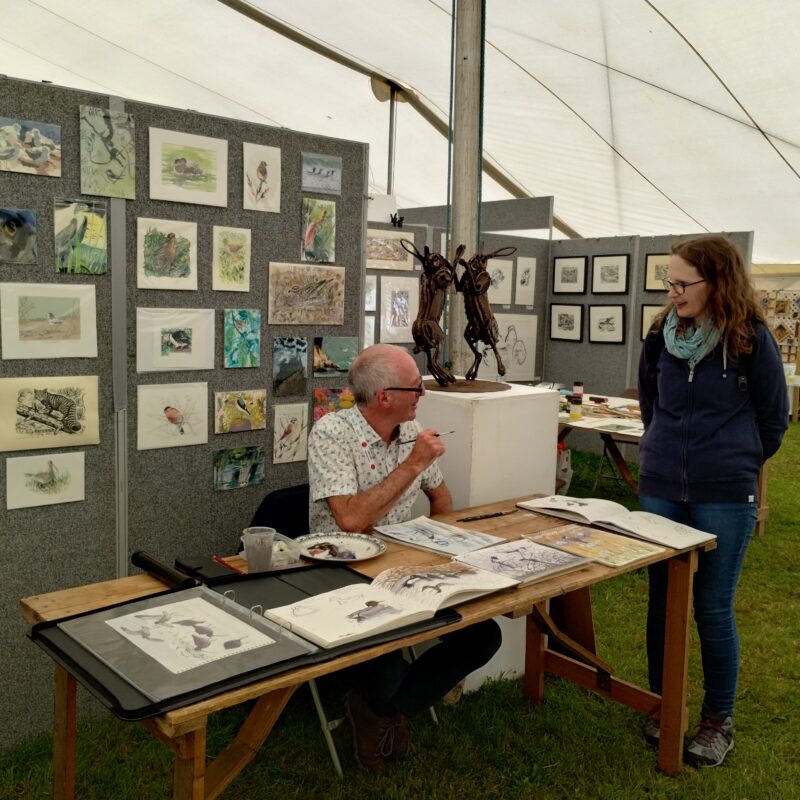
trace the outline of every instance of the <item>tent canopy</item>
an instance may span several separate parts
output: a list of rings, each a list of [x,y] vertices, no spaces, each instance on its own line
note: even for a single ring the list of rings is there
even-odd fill
[[[555,196],[555,215],[583,238],[753,229],[755,263],[800,263],[800,50],[795,41],[800,25],[800,3],[792,0],[588,0],[488,0],[486,12],[483,145],[485,157],[503,179],[483,178],[483,200],[505,199],[513,195]],[[376,97],[369,72],[407,88],[416,100],[398,105],[394,193],[399,207],[443,204],[447,198],[448,142],[423,115],[448,123],[453,5],[447,0],[253,0],[247,5],[361,66],[360,72],[333,61],[216,0],[0,0],[4,22],[0,30],[0,73],[140,100],[365,142],[370,144],[370,192],[386,194],[390,108]],[[12,97],[1,99],[0,115],[17,115]]]

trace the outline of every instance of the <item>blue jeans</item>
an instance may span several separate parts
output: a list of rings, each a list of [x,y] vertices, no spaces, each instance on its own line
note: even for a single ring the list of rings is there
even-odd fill
[[[671,501],[649,496],[640,496],[640,510],[654,513],[717,535],[717,548],[699,555],[699,565],[693,582],[694,614],[700,640],[705,692],[704,705],[710,710],[732,715],[739,670],[739,639],[734,613],[734,597],[746,550],[753,533],[757,514],[756,503],[722,502],[691,503]],[[647,624],[647,649],[650,689],[661,694],[662,681],[667,579],[667,563],[660,562],[649,567],[649,602]]]

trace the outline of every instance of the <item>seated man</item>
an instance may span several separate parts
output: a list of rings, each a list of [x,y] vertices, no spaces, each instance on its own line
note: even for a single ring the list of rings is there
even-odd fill
[[[345,531],[364,532],[374,525],[406,521],[420,489],[429,497],[432,515],[452,511],[452,499],[436,461],[445,448],[433,429],[423,430],[415,420],[417,404],[426,391],[415,361],[403,348],[381,343],[365,349],[353,362],[348,376],[357,406],[324,417],[312,428],[308,450],[311,532]],[[408,718],[441,698],[467,675],[487,662],[500,647],[501,633],[496,621],[489,620],[447,635],[410,665],[397,650],[359,666],[359,690],[350,691],[344,701],[353,730],[356,758],[361,766],[376,773],[385,770],[385,758],[404,755],[408,748]]]

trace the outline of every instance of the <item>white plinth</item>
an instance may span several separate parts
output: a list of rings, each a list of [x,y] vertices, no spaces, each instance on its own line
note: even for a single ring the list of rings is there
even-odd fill
[[[433,427],[440,431],[456,431],[442,440],[447,449],[439,462],[457,509],[535,493],[551,494],[555,489],[556,453],[558,426],[558,391],[511,384],[507,391],[491,393],[468,393],[460,394],[428,391],[419,404],[417,418],[424,428]],[[489,663],[469,676],[465,684],[466,692],[478,688],[488,677],[517,676],[524,673],[525,619],[511,620],[502,617],[497,619],[503,631],[503,645]],[[417,514],[428,514],[427,500],[423,495]]]

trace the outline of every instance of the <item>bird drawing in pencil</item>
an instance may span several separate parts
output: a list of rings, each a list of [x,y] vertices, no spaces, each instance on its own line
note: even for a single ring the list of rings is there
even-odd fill
[[[34,489],[41,490],[46,489],[54,485],[58,480],[60,472],[55,466],[53,460],[48,460],[46,469],[36,473],[25,473],[25,477],[29,479],[29,484],[32,484]]]
[[[281,451],[289,447],[296,439],[299,434],[298,418],[293,415],[284,426],[282,432],[277,441],[277,449]]]

